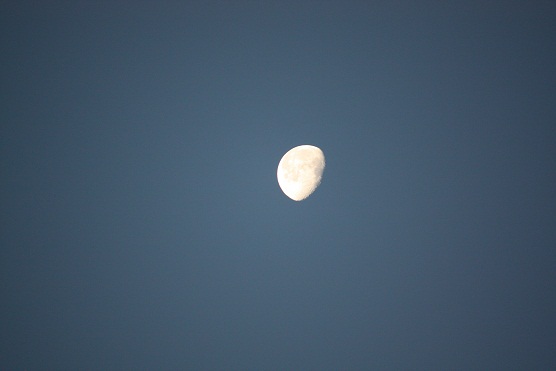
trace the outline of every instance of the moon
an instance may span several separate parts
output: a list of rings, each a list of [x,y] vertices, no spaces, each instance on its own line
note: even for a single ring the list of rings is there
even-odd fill
[[[289,150],[282,158],[279,163],[277,171],[277,177],[279,185],[283,192],[291,199],[297,201],[302,201],[311,195],[320,184],[325,166],[325,158],[322,150],[316,146],[308,145],[300,145]]]

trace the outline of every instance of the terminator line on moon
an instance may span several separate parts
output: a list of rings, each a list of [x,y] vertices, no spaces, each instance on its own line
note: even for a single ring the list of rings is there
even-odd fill
[[[304,200],[312,194],[320,184],[325,166],[325,158],[322,150],[317,147],[310,145],[302,145],[293,148],[286,153],[282,158],[279,163],[277,171],[277,177],[279,185],[282,190],[287,196],[293,200],[298,201]]]

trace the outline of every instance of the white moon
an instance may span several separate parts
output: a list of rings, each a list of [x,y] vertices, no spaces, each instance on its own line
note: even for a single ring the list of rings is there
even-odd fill
[[[320,184],[325,165],[325,158],[322,150],[317,147],[309,145],[303,145],[292,148],[282,158],[279,163],[277,171],[277,177],[279,185],[283,192],[290,198],[296,201],[304,200],[312,194]]]

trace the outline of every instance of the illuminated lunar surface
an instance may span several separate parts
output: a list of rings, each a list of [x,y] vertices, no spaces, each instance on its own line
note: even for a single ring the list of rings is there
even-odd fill
[[[325,166],[325,158],[322,150],[317,147],[310,145],[302,145],[293,148],[286,153],[282,158],[279,163],[277,171],[277,177],[279,185],[282,190],[287,196],[293,200],[298,201],[304,200],[312,194],[320,184]]]

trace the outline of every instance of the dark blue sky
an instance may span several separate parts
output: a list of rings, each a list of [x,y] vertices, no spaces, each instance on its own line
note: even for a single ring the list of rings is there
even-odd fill
[[[0,368],[12,370],[211,369],[535,370],[556,368],[556,7],[553,2],[471,1],[458,2],[264,2],[111,2],[11,2],[0,5],[1,74],[0,147]],[[301,144],[314,144],[325,152],[327,165],[321,186],[304,202],[293,202],[280,191],[276,179],[277,162],[288,149]]]

